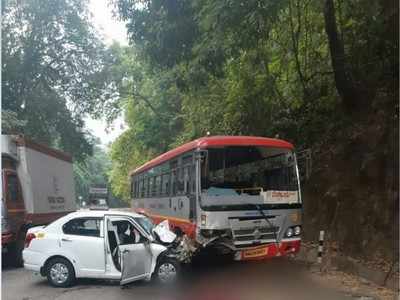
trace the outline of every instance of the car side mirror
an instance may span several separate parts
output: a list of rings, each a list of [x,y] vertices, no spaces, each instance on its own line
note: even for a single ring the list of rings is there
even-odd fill
[[[147,237],[145,237],[144,242],[144,244],[149,244],[153,242],[154,241],[153,237],[149,236]]]

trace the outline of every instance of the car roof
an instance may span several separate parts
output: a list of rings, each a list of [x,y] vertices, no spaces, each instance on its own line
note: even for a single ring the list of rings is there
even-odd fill
[[[138,217],[144,217],[143,215],[136,213],[132,211],[111,210],[85,210],[84,209],[66,215],[70,218],[85,217],[103,217],[106,215],[115,215],[133,217],[137,218]]]

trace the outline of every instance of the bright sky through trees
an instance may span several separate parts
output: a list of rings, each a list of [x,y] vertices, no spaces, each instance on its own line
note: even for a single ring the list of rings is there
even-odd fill
[[[108,0],[90,0],[89,7],[90,10],[93,15],[93,22],[96,28],[101,34],[106,44],[110,45],[114,40],[122,45],[128,45],[126,29],[124,23],[117,20],[112,16],[112,9],[108,5]],[[124,124],[123,117],[121,116],[115,120],[111,126],[108,126],[104,120],[95,120],[89,117],[90,118],[85,119],[86,123],[86,127],[90,129],[94,135],[100,139],[103,145],[106,145],[114,140],[124,129]]]

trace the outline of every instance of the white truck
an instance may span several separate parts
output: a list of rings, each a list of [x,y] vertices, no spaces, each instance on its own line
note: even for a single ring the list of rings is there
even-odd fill
[[[22,251],[24,247],[24,241],[27,230],[31,227],[39,225],[46,225],[58,218],[76,210],[75,194],[73,176],[72,157],[65,153],[34,142],[22,136],[1,135],[2,163],[2,199],[1,203],[2,233],[2,253],[7,252],[17,266],[22,266]]]

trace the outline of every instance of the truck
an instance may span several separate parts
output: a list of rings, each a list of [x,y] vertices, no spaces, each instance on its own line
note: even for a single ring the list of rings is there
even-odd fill
[[[63,216],[76,210],[75,191],[73,177],[72,156],[68,154],[33,141],[21,135],[1,135],[2,163],[2,193],[1,206],[2,254],[6,253],[16,266],[23,266],[22,253],[26,233],[29,228],[41,225],[46,225]]]
[[[91,186],[89,189],[89,201],[88,205],[94,207],[108,207],[109,192],[107,186],[105,184],[101,185]]]

